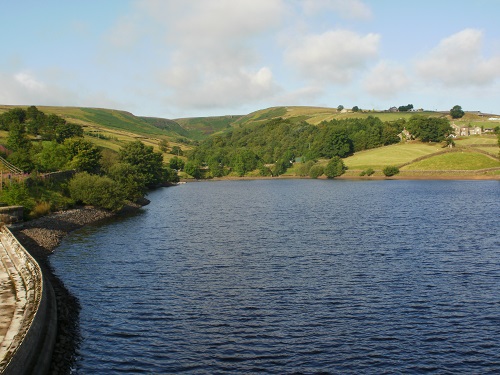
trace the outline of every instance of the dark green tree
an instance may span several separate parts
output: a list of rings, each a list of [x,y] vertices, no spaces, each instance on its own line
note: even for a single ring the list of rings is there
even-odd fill
[[[0,129],[8,131],[10,127],[11,123],[15,122],[19,123],[24,124],[24,123],[26,119],[26,111],[21,108],[14,108],[0,115]]]
[[[163,155],[159,152],[154,152],[152,146],[147,146],[139,141],[130,142],[120,149],[119,154],[119,159],[121,162],[128,163],[138,168],[139,172],[145,176],[146,184],[149,187],[154,187],[164,182],[165,174],[165,168],[163,164]]]
[[[16,152],[22,152],[26,154],[30,153],[31,146],[31,142],[28,137],[26,133],[26,128],[24,124],[20,122],[15,118],[10,124],[8,137],[7,140],[7,146],[11,151]]]
[[[413,104],[409,104],[404,106],[399,106],[398,109],[399,112],[407,112],[413,109],[414,108]]]
[[[464,116],[465,112],[463,111],[461,106],[457,105],[456,105],[450,110],[450,114],[453,119],[461,118]]]
[[[65,140],[69,138],[78,137],[83,137],[83,130],[82,126],[76,124],[68,123],[64,122],[57,125],[55,129],[55,139],[58,143],[62,143]]]
[[[178,170],[182,170],[184,168],[185,162],[181,159],[176,156],[169,160],[169,167],[172,169]]]
[[[91,142],[83,139],[75,138],[65,139],[63,144],[67,152],[69,160],[68,168],[75,169],[80,172],[98,173],[100,170],[101,153],[100,149]]]
[[[40,172],[53,172],[57,171],[62,170],[67,166],[70,160],[70,156],[68,154],[68,149],[64,146],[53,141],[43,143],[38,151],[33,156],[34,161],[36,170]]]
[[[196,179],[199,179],[201,176],[201,172],[199,166],[193,162],[189,161],[188,161],[185,166],[184,168],[185,172],[191,176]]]
[[[448,120],[446,118],[428,117],[423,116],[419,115],[415,115],[410,118],[407,124],[407,128],[410,133],[423,142],[440,142],[444,140],[449,135],[453,133],[453,130],[450,125]]]
[[[352,109],[352,112],[358,112],[359,111],[359,107],[358,106],[354,106]]]
[[[396,175],[397,173],[398,175],[400,171],[398,167],[396,166],[386,166],[383,170],[383,172],[386,177],[390,177]]]
[[[147,190],[146,183],[144,175],[140,173],[137,167],[127,163],[116,163],[108,170],[108,176],[119,184],[124,194],[125,198],[131,201],[135,201],[144,196]]]
[[[315,179],[317,178],[324,174],[324,167],[319,165],[315,165],[313,166],[312,166],[309,172],[310,179],[311,178]]]
[[[344,109],[344,106],[342,105],[340,105],[337,107],[337,111],[340,112]]]
[[[123,207],[126,199],[125,194],[118,183],[110,178],[105,176],[91,175],[86,172],[82,172],[75,175],[70,181],[68,187],[71,198],[77,202],[111,210],[118,210]]]
[[[341,158],[337,156],[334,156],[328,163],[324,169],[324,174],[329,178],[334,178],[340,176],[345,172],[346,168]]]

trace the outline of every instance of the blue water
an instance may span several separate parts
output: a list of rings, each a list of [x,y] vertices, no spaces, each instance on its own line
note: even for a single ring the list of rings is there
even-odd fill
[[[80,327],[83,338],[75,370],[77,374],[258,373],[374,373],[500,373],[500,183],[496,181],[387,181],[265,180],[191,183],[150,193],[151,204],[137,215],[78,231],[68,238],[50,259],[57,273],[82,304]]]

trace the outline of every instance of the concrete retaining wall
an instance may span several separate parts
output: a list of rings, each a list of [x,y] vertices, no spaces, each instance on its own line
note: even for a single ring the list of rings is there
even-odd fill
[[[5,265],[13,282],[16,295],[16,301],[15,312],[7,334],[4,339],[0,348],[0,373],[5,375],[16,374],[47,374],[50,367],[57,329],[57,313],[55,295],[50,283],[43,277],[40,267],[6,227],[2,226],[0,230],[0,239],[10,258]]]
[[[11,224],[21,222],[23,221],[24,207],[22,206],[9,206],[5,207],[0,207],[0,222],[2,222],[6,224]]]

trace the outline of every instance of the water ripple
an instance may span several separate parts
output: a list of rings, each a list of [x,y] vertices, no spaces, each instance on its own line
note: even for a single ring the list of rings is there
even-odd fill
[[[83,338],[75,373],[87,374],[140,373],[243,373],[289,374],[298,373],[450,373],[499,373],[500,369],[500,245],[498,238],[500,191],[495,181],[283,181],[279,180],[188,184],[151,193],[152,204],[140,215],[103,226],[86,228],[67,240],[51,259],[55,269],[82,304],[81,329]]]

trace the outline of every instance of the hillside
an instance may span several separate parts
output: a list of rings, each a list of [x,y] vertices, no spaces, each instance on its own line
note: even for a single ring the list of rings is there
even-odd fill
[[[412,116],[417,114],[435,118],[449,118],[446,112],[387,112],[363,111],[354,113],[350,111],[339,111],[335,108],[297,106],[273,107],[256,111],[243,116],[236,115],[170,119],[136,116],[129,112],[109,109],[66,107],[52,107],[40,106],[38,109],[48,114],[54,113],[67,121],[81,125],[84,129],[85,137],[101,147],[116,151],[125,144],[133,140],[139,140],[159,151],[159,141],[166,140],[170,150],[163,155],[166,162],[175,155],[169,151],[176,147],[184,153],[193,149],[194,145],[214,135],[225,138],[228,132],[240,134],[241,140],[232,147],[250,146],[255,154],[259,155],[264,163],[271,163],[285,155],[286,144],[291,147],[296,157],[307,155],[312,148],[317,148],[316,157],[329,154],[321,146],[322,138],[326,135],[313,129],[327,122],[344,120],[359,121],[368,121],[360,131],[366,131],[376,123],[380,132],[384,131],[381,123],[396,123],[402,119],[408,120]],[[442,152],[441,145],[431,146],[419,143],[386,145],[393,142],[379,139],[370,147],[376,149],[361,151],[365,146],[355,146],[359,139],[359,135],[353,136],[355,154],[344,160],[351,173],[355,170],[370,168],[377,170],[388,164],[401,165],[404,171],[417,170],[419,166],[408,166],[411,162],[422,157]],[[467,147],[467,151],[481,153],[486,157],[498,158],[498,146],[485,144],[493,141],[475,137],[467,137],[457,142],[458,147]],[[461,119],[452,121],[461,126],[479,126],[485,128],[492,128],[500,123],[488,120],[492,115],[483,116],[477,112],[469,112]],[[269,128],[269,124],[280,118],[289,123],[282,130]],[[0,105],[0,114],[16,107]],[[268,133],[265,137],[251,135],[255,131]],[[459,164],[463,164],[465,159],[453,158]],[[489,165],[476,160],[472,163],[478,165]],[[430,169],[428,160],[421,168]],[[1,133],[0,138],[5,138],[6,134]],[[369,118],[377,118],[375,122]],[[295,132],[298,138],[294,140]]]

